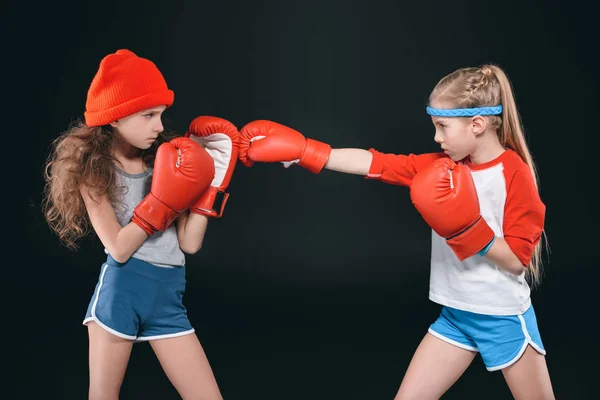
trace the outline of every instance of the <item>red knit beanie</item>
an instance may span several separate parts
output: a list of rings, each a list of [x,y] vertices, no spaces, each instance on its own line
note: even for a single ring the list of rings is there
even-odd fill
[[[129,50],[121,49],[115,53],[107,55],[101,60],[99,69],[93,79],[87,95],[85,118],[86,126],[101,126],[146,109],[161,105],[171,106],[174,100],[174,92],[168,89],[165,79],[154,63],[147,59],[139,57]]]

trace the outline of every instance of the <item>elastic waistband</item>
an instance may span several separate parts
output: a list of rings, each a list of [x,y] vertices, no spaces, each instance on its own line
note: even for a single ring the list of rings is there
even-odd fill
[[[161,282],[176,282],[185,281],[185,266],[179,267],[167,268],[159,267],[150,263],[131,257],[126,263],[121,263],[117,261],[108,254],[106,264],[117,268],[121,268],[145,277]]]

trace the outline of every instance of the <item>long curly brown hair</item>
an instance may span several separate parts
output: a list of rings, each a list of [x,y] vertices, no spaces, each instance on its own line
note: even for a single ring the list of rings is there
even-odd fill
[[[46,221],[62,242],[70,249],[77,249],[77,241],[89,233],[91,225],[80,191],[82,184],[90,189],[90,195],[93,199],[106,194],[113,205],[118,203],[118,188],[115,184],[115,166],[121,164],[112,154],[113,143],[115,139],[115,133],[110,125],[89,128],[80,118],[74,122],[52,142],[44,171],[45,186],[42,207]],[[161,144],[179,135],[175,131],[164,130],[149,149],[142,151],[142,160],[147,167],[153,166],[156,151]]]

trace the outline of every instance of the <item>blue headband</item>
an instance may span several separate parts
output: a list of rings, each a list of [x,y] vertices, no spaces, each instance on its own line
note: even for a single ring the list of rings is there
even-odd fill
[[[441,109],[426,107],[427,114],[432,116],[447,117],[467,117],[479,115],[481,116],[490,115],[497,115],[501,114],[503,109],[502,104],[497,106],[474,108],[450,109]]]

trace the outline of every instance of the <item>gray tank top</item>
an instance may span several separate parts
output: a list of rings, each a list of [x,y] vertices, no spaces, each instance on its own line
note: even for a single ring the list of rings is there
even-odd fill
[[[181,249],[180,250],[175,224],[173,223],[163,232],[157,232],[150,236],[132,256],[137,259],[142,260],[160,267],[172,267],[183,266],[185,263],[185,256]],[[152,168],[148,168],[144,172],[137,174],[129,174],[116,167],[117,172],[116,176],[118,185],[117,194],[119,198],[119,203],[112,204],[121,227],[127,225],[131,220],[134,209],[150,191],[152,178]]]

